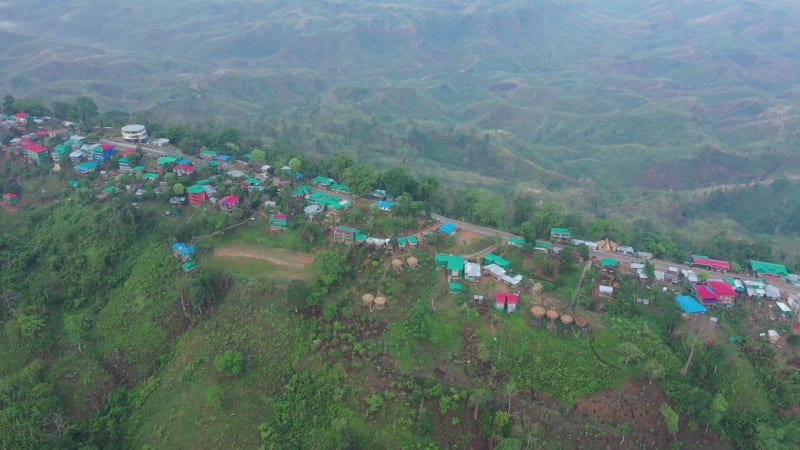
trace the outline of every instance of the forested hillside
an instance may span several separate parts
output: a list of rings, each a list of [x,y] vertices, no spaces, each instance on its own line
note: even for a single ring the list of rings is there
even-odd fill
[[[586,245],[543,253],[532,248],[550,238],[552,227],[570,227],[576,237],[611,237],[677,263],[697,251],[731,259],[736,268],[751,259],[776,257],[778,245],[720,236],[695,241],[679,233],[663,233],[650,221],[629,222],[581,216],[554,202],[539,202],[533,193],[505,198],[480,188],[450,188],[434,177],[419,178],[405,166],[380,169],[344,153],[329,157],[290,146],[256,141],[229,127],[216,132],[177,124],[162,129],[152,122],[150,128],[190,144],[181,161],[153,156],[140,146],[101,163],[103,169],[79,175],[77,161],[34,160],[16,144],[4,145],[0,160],[0,188],[4,193],[0,221],[0,320],[4,345],[0,347],[0,448],[527,448],[615,446],[625,448],[796,448],[798,338],[788,320],[777,320],[759,298],[740,296],[733,307],[713,309],[716,319],[680,317],[674,297],[693,288],[687,283],[646,282],[622,269],[614,276],[615,297],[597,296],[597,285],[608,281],[609,272],[590,258]],[[526,281],[511,295],[507,285],[492,279],[454,286],[432,255],[482,255],[496,251]],[[450,237],[428,232],[441,226],[429,218],[432,211],[454,214],[476,223],[504,228],[524,236],[522,247],[464,229]],[[304,185],[327,180],[349,183],[351,206],[311,219],[303,212],[307,199],[333,192]],[[220,198],[237,197],[236,207],[207,203],[178,206],[171,201],[201,183],[211,183]],[[46,107],[103,122],[128,117],[98,112],[89,98]],[[93,142],[116,135],[116,129],[73,124],[59,136],[38,137],[49,146],[77,131]],[[392,237],[390,247],[341,242],[334,236],[341,225],[374,238]],[[233,162],[221,170],[201,158],[212,146],[249,162]],[[369,198],[375,188],[397,193],[388,212]],[[521,296],[520,309],[496,309],[496,294]],[[531,305],[549,308],[562,319],[547,324],[537,322]],[[253,176],[267,160],[279,169],[263,187]],[[785,337],[775,346],[758,336],[767,327],[777,327]],[[5,128],[3,141],[41,126],[32,121],[22,128]],[[277,212],[286,211],[286,228],[273,224]],[[196,168],[191,174],[164,169],[182,165]],[[42,103],[20,102],[27,109],[46,109]],[[146,170],[122,171],[123,164],[140,165]],[[192,252],[187,261],[180,252],[189,245]]]

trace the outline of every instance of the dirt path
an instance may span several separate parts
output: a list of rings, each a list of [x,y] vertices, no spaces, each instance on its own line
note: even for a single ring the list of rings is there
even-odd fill
[[[267,251],[262,249],[251,248],[241,245],[230,245],[216,248],[213,256],[236,258],[249,258],[267,261],[278,266],[288,267],[296,269],[300,269],[308,267],[313,261],[313,255],[280,249],[275,249]]]

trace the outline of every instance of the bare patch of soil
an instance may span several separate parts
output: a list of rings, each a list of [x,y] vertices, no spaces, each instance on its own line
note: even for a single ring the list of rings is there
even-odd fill
[[[236,244],[216,248],[213,256],[239,258],[247,258],[263,260],[275,265],[297,269],[301,269],[309,266],[313,261],[313,255],[280,249],[272,249],[254,248]]]

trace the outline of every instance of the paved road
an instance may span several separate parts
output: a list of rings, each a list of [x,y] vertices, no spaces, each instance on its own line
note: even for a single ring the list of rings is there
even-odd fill
[[[99,142],[111,144],[118,148],[129,149],[127,148],[135,149],[139,146],[144,153],[156,156],[166,156],[185,157],[180,150],[168,150],[149,146],[141,144],[133,144],[125,141],[117,140],[103,139]]]
[[[460,229],[469,231],[488,236],[494,236],[498,235],[506,239],[512,237],[521,238],[521,236],[516,235],[503,231],[487,227],[480,226],[446,217],[442,216],[438,214],[432,213],[430,217],[440,222],[452,222]]]

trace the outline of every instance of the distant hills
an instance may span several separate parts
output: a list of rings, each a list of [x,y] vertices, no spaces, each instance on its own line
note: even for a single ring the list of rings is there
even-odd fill
[[[300,4],[275,1],[116,1],[82,0],[66,3],[49,0],[31,0],[22,4],[0,2],[0,92],[39,97],[93,95],[105,109],[151,110],[157,117],[232,124],[324,152],[347,151],[384,164],[415,158],[431,171],[503,175],[548,190],[560,190],[565,182],[586,190],[690,190],[721,184],[744,183],[797,172],[795,151],[800,133],[797,80],[800,67],[800,5],[792,1],[687,0],[657,1],[614,0],[556,1],[305,1]]]

